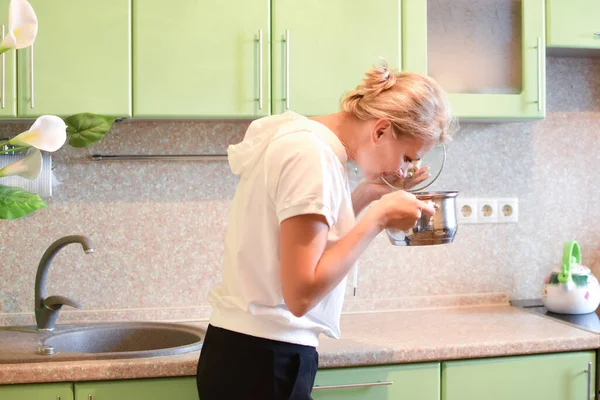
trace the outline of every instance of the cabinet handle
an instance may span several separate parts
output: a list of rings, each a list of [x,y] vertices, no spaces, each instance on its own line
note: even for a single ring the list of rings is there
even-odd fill
[[[5,109],[5,53],[2,53],[1,62],[2,66],[1,85],[1,96],[0,105],[2,109]],[[4,40],[5,34],[5,25],[2,25],[2,40]]]
[[[598,32],[594,32],[594,36],[599,37],[600,37],[600,31]]]
[[[286,51],[285,60],[285,83],[286,97],[285,101],[286,105],[286,110],[290,110],[290,31],[286,29],[285,34]]]
[[[538,36],[537,49],[537,53],[538,75],[538,97],[537,101],[538,105],[538,111],[542,112],[542,84],[543,86],[542,77],[542,38]]]
[[[263,32],[261,28],[258,33],[258,45],[259,49],[258,54],[259,62],[258,75],[259,73],[258,79],[259,91],[258,100],[259,106],[259,110],[263,110]]]
[[[378,381],[376,382],[359,383],[353,384],[330,385],[316,386],[313,387],[313,391],[318,390],[340,389],[349,388],[373,387],[378,386],[388,386],[394,383],[391,381]]]
[[[587,377],[587,400],[593,400],[591,396],[592,394],[592,362],[588,362]]]
[[[30,106],[33,110],[34,106],[34,50],[33,43],[30,47]]]

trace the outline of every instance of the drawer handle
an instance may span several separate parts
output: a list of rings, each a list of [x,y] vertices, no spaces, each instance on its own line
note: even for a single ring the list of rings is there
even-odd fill
[[[542,110],[542,84],[543,86],[542,77],[542,38],[538,36],[537,49],[537,53],[538,75],[538,92],[537,96],[538,110],[540,113]]]
[[[263,110],[263,32],[261,28],[258,33],[258,39],[257,37],[259,54],[258,56],[259,60],[258,77],[259,95],[258,96],[259,110]]]
[[[587,377],[587,400],[592,400],[592,362],[588,362]]]
[[[286,97],[285,102],[285,106],[286,110],[290,110],[290,51],[290,31],[286,29],[285,34],[285,89]]]
[[[600,31],[598,32],[594,32],[594,36],[599,37],[600,37]]]
[[[35,106],[34,99],[34,50],[33,43],[30,47],[30,107],[32,110]]]
[[[327,385],[321,385],[323,386],[318,385],[313,387],[313,391],[318,390],[342,389],[349,388],[373,387],[380,386],[388,386],[394,383],[391,381],[378,381],[376,382],[359,383],[353,384]]]
[[[5,110],[5,53],[3,53],[1,57],[2,70],[1,83],[1,108]],[[2,25],[2,40],[4,40],[5,36],[5,25]]]

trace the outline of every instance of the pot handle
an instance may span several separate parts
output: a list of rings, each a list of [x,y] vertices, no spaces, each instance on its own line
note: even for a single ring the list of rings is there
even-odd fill
[[[563,254],[562,271],[558,275],[558,282],[565,283],[571,280],[571,264],[574,263],[581,264],[581,253],[579,245],[577,241],[567,241],[564,246],[563,250]]]

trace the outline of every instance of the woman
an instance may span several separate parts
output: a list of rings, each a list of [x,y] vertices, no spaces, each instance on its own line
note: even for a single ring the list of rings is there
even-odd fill
[[[395,176],[401,185],[411,163],[423,157],[436,144],[448,140],[454,125],[445,94],[439,85],[430,78],[416,73],[394,73],[385,66],[368,70],[364,81],[343,99],[340,113],[310,118],[291,112],[259,119],[251,123],[242,142],[228,148],[230,168],[241,177],[231,207],[226,238],[221,283],[209,293],[213,311],[199,360],[197,382],[201,400],[276,399],[310,399],[318,362],[316,347],[321,333],[334,338],[340,337],[339,321],[344,297],[346,275],[371,241],[386,227],[407,230],[415,225],[421,214],[434,215],[433,207],[404,191],[392,191],[379,180],[383,176]],[[350,192],[346,164],[347,160],[354,160],[366,179]],[[421,180],[428,178],[426,170],[420,170],[414,179]],[[355,216],[377,199],[357,222]]]

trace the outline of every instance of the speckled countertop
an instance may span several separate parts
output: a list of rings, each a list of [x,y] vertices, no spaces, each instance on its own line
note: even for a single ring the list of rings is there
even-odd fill
[[[436,361],[458,359],[594,349],[600,348],[600,336],[508,305],[495,306],[417,310],[389,311],[372,313],[346,314],[342,316],[342,339],[337,340],[322,338],[318,350],[320,354],[320,368],[350,366]],[[26,350],[19,343],[14,331],[0,328],[0,378],[0,384],[67,381],[104,380],[195,375],[199,351],[182,355],[135,359],[16,363],[10,363],[10,353],[17,357],[17,352]]]

